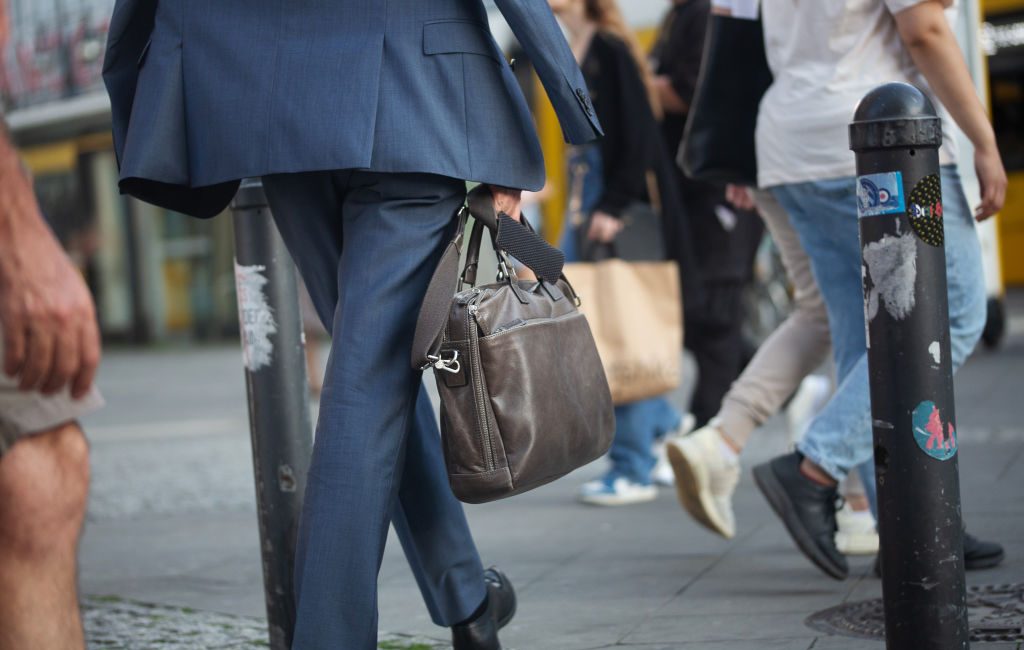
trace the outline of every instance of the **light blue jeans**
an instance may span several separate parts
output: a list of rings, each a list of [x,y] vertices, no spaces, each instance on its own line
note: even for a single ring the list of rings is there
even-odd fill
[[[852,468],[859,468],[874,511],[876,500],[872,457],[873,450],[861,263],[855,177],[843,178],[778,186],[770,189],[787,212],[811,261],[812,269],[828,310],[837,375],[837,390],[822,412],[813,420],[798,450],[836,479],[841,481]],[[986,299],[980,247],[971,213],[955,165],[941,167],[949,314],[954,372],[966,361],[980,337],[986,319]]]
[[[618,477],[624,477],[635,483],[651,485],[651,472],[657,462],[652,450],[654,442],[680,426],[681,415],[665,397],[656,397],[615,407],[616,429],[613,444],[608,454],[612,466],[603,479],[610,484]]]

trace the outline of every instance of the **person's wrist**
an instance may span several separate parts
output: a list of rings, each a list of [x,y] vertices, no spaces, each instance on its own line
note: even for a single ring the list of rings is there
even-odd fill
[[[994,132],[991,130],[987,130],[977,141],[972,143],[974,146],[977,153],[985,155],[999,154],[997,141]]]

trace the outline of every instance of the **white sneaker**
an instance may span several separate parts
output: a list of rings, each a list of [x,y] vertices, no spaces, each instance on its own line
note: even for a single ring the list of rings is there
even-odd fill
[[[688,413],[683,416],[679,428],[654,442],[652,452],[656,459],[656,463],[651,473],[652,484],[665,487],[673,487],[675,483],[675,475],[667,456],[667,442],[673,439],[690,433],[694,428],[696,420],[692,414]]]
[[[845,555],[875,555],[879,549],[879,539],[876,527],[876,522],[870,511],[854,511],[847,502],[836,514],[838,529],[835,540],[838,550]]]
[[[621,476],[610,482],[603,478],[588,482],[581,487],[579,498],[584,503],[603,506],[619,506],[654,501],[657,496],[657,487],[653,485],[641,485]]]
[[[785,411],[785,416],[791,446],[795,447],[804,436],[811,421],[824,407],[832,393],[832,382],[827,377],[816,374],[811,374],[804,378]]]
[[[712,531],[728,539],[735,536],[735,518],[731,500],[740,476],[739,461],[727,458],[723,450],[725,443],[720,432],[712,426],[705,426],[689,436],[670,440],[667,445],[668,457],[675,473],[677,493],[681,505],[700,523]]]

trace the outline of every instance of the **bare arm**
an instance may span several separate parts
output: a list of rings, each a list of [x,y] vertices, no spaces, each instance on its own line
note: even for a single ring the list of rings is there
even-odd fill
[[[20,378],[19,387],[24,390],[38,390],[50,395],[69,385],[74,397],[83,397],[91,387],[100,356],[100,344],[92,300],[83,280],[69,260],[42,217],[30,181],[6,132],[0,132],[0,329],[3,333],[4,352],[3,369],[7,375]]]
[[[983,105],[978,98],[965,61],[944,13],[945,2],[938,0],[927,0],[896,14],[895,19],[902,39],[918,68],[945,107],[975,147],[975,167],[981,188],[982,202],[975,215],[979,221],[994,215],[1004,204],[1007,184],[1007,178],[996,143],[995,135]]]

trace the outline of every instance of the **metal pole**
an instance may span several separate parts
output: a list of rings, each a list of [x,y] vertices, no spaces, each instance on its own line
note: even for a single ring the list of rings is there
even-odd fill
[[[887,648],[891,650],[947,650],[969,648],[957,455],[938,148],[942,142],[941,121],[927,95],[909,84],[889,83],[872,90],[860,103],[850,128],[851,147],[857,154],[857,197],[862,254],[878,504]]]
[[[260,180],[248,179],[243,182],[232,204],[236,248],[235,271],[247,390],[270,645],[273,650],[291,649],[295,618],[293,569],[296,534],[312,447],[312,439],[303,335],[294,265],[273,221]]]

